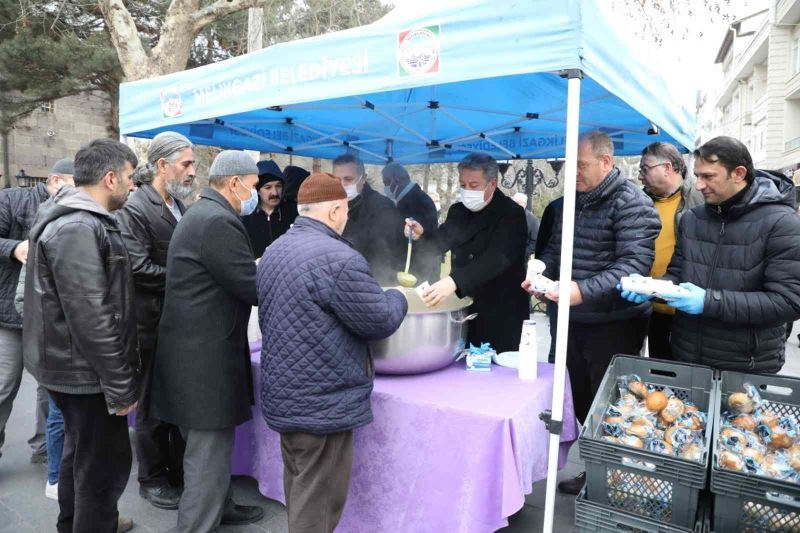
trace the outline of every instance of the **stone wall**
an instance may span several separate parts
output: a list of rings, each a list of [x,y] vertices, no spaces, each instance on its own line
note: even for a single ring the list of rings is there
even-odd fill
[[[73,156],[82,145],[95,138],[108,136],[107,127],[107,118],[110,106],[108,101],[98,95],[88,94],[60,99],[52,103],[52,111],[40,110],[36,111],[18,123],[9,135],[9,155],[10,172],[12,176],[24,170],[26,175],[34,177],[46,177],[53,163],[61,158]],[[0,145],[0,162],[4,155]],[[0,163],[0,173],[3,167]]]

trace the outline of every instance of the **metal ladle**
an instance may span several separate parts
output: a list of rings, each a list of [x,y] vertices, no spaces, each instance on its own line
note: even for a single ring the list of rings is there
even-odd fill
[[[411,229],[409,227],[407,258],[404,272],[397,272],[397,279],[401,286],[409,288],[416,286],[417,282],[417,278],[413,275],[409,273],[413,238]],[[413,221],[413,218],[408,220]]]

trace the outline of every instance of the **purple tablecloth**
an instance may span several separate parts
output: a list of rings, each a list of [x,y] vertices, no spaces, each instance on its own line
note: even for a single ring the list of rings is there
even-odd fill
[[[548,434],[537,415],[551,405],[553,364],[539,364],[539,380],[532,382],[518,380],[516,370],[493,366],[490,373],[468,373],[460,362],[446,369],[418,376],[377,376],[372,397],[373,423],[355,431],[353,471],[347,503],[337,531],[375,533],[426,532],[471,533],[494,531],[507,525],[507,518],[523,507],[525,494],[531,492],[533,483],[546,477]],[[268,429],[257,405],[253,420],[237,428],[233,466],[235,474],[250,475],[257,479],[261,493],[270,498],[285,503],[282,479],[283,471],[278,434]],[[561,444],[559,468],[563,466],[569,446],[578,436],[568,382],[564,407],[565,421]],[[260,397],[259,366],[260,354],[254,349],[253,366],[257,402]]]

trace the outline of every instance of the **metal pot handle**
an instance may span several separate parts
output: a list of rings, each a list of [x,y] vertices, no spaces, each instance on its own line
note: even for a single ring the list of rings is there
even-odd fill
[[[478,313],[474,313],[467,316],[462,319],[454,319],[451,314],[450,320],[454,323],[459,324],[462,324],[468,321],[475,319],[478,315]]]

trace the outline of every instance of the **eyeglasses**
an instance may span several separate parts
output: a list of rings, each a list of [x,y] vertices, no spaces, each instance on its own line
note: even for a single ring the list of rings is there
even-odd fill
[[[667,162],[657,163],[659,164],[650,165],[640,164],[639,169],[639,174],[643,176],[648,174],[650,170],[659,166],[665,165],[669,163]]]

